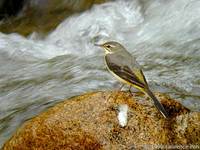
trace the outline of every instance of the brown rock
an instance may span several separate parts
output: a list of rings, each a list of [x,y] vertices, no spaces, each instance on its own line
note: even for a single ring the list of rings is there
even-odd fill
[[[159,146],[181,146],[179,145],[188,146],[188,145],[197,146],[194,148],[200,148],[200,128],[199,124],[200,120],[200,113],[196,112],[191,112],[180,104],[166,96],[160,94],[156,94],[170,115],[170,119],[164,119],[162,115],[157,110],[149,99],[144,101],[146,97],[141,93],[135,93],[133,97],[129,92],[95,92],[74,97],[59,104],[27,122],[17,131],[9,141],[5,143],[3,150],[26,150],[34,149],[32,150],[75,149],[135,149],[133,148],[141,149],[146,148],[150,149],[159,148]],[[128,122],[126,127],[120,127],[117,117],[118,112],[117,107],[120,104],[128,104],[129,108],[128,113]]]

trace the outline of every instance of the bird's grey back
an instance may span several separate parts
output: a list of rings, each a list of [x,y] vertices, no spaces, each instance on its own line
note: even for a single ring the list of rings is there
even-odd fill
[[[137,62],[135,57],[131,55],[132,54],[128,52],[128,51],[124,49],[122,50],[121,50],[111,54],[108,54],[106,55],[108,60],[113,63],[115,63],[120,66],[127,66],[131,69],[135,68],[136,69],[141,69],[140,65]]]

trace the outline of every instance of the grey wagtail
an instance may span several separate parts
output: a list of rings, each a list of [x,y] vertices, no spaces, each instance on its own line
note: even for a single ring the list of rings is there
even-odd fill
[[[137,62],[135,58],[123,47],[120,43],[112,41],[110,41],[103,44],[96,44],[94,45],[102,47],[105,51],[105,60],[108,70],[119,80],[123,83],[127,84],[136,88],[147,94],[153,101],[155,106],[165,118],[168,118],[169,116],[168,114],[161,103],[159,102],[153,93],[150,89],[143,73],[140,66]]]

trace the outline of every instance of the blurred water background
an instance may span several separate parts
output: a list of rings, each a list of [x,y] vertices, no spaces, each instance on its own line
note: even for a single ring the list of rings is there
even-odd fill
[[[196,0],[129,0],[103,1],[83,3],[83,0],[77,0],[73,1],[67,0],[58,1],[59,3],[50,3],[50,0],[31,0],[19,14],[7,20],[1,21],[0,30],[0,68],[0,145],[2,145],[23,122],[48,108],[56,103],[73,96],[93,91],[116,89],[120,84],[107,71],[103,59],[103,51],[93,45],[99,43],[110,40],[114,40],[123,44],[132,54],[136,56],[138,61],[142,66],[145,74],[150,85],[154,90],[168,94],[180,102],[189,109],[196,111],[200,111],[200,1]],[[65,8],[64,2],[70,4]],[[56,9],[53,12],[50,8]]]

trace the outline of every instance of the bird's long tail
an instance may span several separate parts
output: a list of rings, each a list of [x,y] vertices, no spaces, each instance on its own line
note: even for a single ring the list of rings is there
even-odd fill
[[[155,96],[150,89],[148,89],[144,91],[146,91],[146,92],[153,101],[155,106],[159,111],[165,118],[168,118],[169,116],[162,104],[161,104]]]

